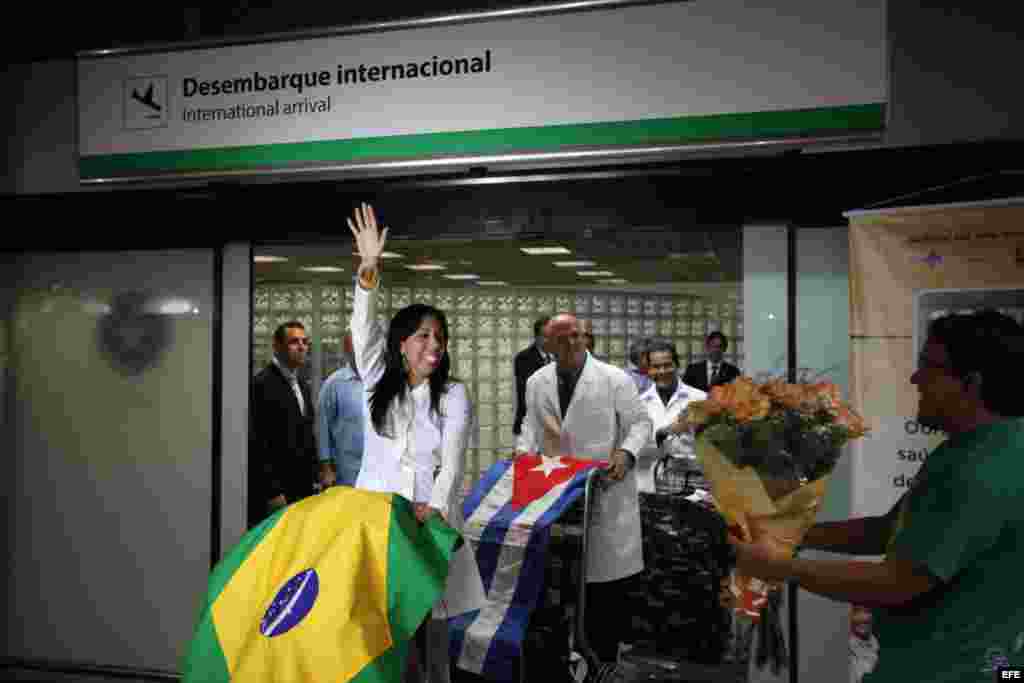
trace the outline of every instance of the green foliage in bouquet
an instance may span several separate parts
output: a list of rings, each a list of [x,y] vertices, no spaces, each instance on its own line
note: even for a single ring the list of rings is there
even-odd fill
[[[775,478],[813,481],[831,472],[840,456],[842,446],[850,440],[862,436],[867,431],[862,418],[840,399],[838,387],[828,382],[809,384],[789,384],[776,380],[760,385],[742,376],[731,384],[713,387],[708,400],[693,403],[688,407],[687,418],[702,436],[710,441],[737,467],[752,467],[760,473]]]

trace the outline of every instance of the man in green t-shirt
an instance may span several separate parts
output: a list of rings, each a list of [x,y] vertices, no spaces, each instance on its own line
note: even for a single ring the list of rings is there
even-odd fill
[[[991,682],[1000,666],[1024,666],[1024,602],[1018,584],[1024,565],[1024,419],[1024,399],[1024,328],[999,312],[986,311],[969,315],[951,315],[933,321],[916,370],[910,379],[919,391],[918,422],[946,432],[949,438],[928,457],[911,488],[885,516],[816,524],[807,534],[803,546],[851,555],[884,555],[882,562],[793,559],[767,535],[747,544],[734,539],[739,570],[771,581],[796,580],[804,589],[835,600],[873,608],[880,649],[877,668],[863,680],[871,683],[915,681]]]

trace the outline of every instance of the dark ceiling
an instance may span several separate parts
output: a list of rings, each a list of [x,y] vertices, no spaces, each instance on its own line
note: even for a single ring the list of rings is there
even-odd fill
[[[695,210],[677,175],[597,177],[591,173],[587,178],[572,180],[550,178],[543,182],[512,182],[494,185],[431,187],[428,192],[417,188],[398,188],[362,196],[375,204],[381,223],[391,228],[388,248],[399,256],[386,262],[391,284],[431,281],[457,287],[451,276],[473,274],[481,281],[499,281],[513,287],[547,286],[578,287],[585,283],[642,285],[676,283],[739,282],[741,270],[739,222],[715,223]],[[289,261],[255,265],[257,281],[314,280],[348,282],[356,264],[345,219],[349,202],[338,201],[335,210],[323,210],[334,219],[323,223],[325,234],[311,243],[296,244],[294,238],[267,240],[257,249],[257,255],[286,256]],[[337,266],[343,271],[312,275],[300,267]],[[561,254],[529,254],[523,248],[560,248]],[[433,272],[410,269],[425,264],[444,267]],[[577,266],[559,266],[557,262],[582,262]]]
[[[390,225],[401,226],[406,239],[429,240],[440,234],[457,237],[565,238],[586,228],[638,232],[666,227],[692,234],[713,234],[750,222],[783,222],[808,227],[845,225],[844,211],[892,206],[964,202],[1024,196],[1024,142],[992,142],[905,149],[887,149],[694,160],[638,167],[565,170],[558,173],[518,174],[482,171],[430,177],[366,180],[319,179],[290,176],[272,182],[210,181],[189,189],[134,189],[6,198],[8,215],[24,211],[34,217],[33,225],[63,225],[73,230],[62,235],[56,248],[205,246],[214,241],[244,240],[259,243],[307,243],[331,241],[333,235],[348,239],[343,219],[360,200],[377,203]],[[9,230],[2,249],[55,248],[53,236],[44,230]],[[702,243],[678,251],[707,252]],[[617,249],[616,242],[605,240],[607,249]]]

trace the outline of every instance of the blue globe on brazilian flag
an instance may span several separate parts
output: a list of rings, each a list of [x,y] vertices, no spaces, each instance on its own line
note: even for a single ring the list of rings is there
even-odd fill
[[[409,502],[397,495],[337,487],[284,508],[247,533],[213,570],[199,623],[186,653],[182,679],[187,683],[241,681],[372,683],[400,681],[411,637],[442,594],[452,553],[461,542],[460,535],[435,515],[420,525]]]

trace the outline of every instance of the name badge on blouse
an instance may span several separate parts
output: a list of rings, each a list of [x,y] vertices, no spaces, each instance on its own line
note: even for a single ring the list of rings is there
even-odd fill
[[[408,500],[415,502],[415,485],[416,477],[415,470],[407,463],[401,462],[399,468],[397,486],[397,493]]]

